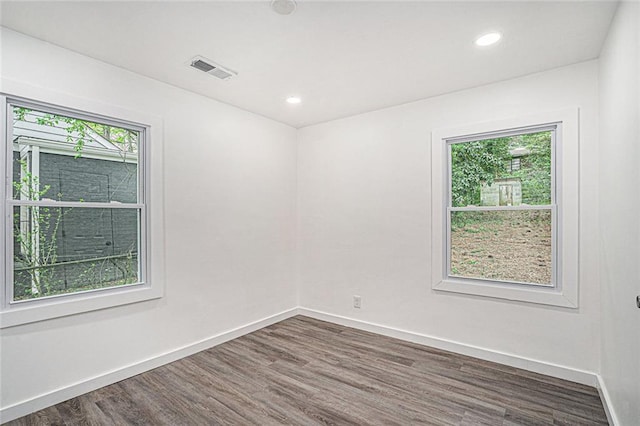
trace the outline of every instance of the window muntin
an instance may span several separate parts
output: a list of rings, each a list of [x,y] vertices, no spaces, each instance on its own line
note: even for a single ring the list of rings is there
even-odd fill
[[[5,305],[102,290],[144,285],[147,265],[145,259],[146,212],[142,156],[146,127],[24,101],[10,100],[7,104],[8,157],[7,166],[11,180],[7,184],[7,240]]]
[[[487,281],[512,284],[523,284],[550,287],[556,286],[556,222],[554,156],[557,125],[545,125],[504,132],[489,133],[447,140],[448,178],[446,216],[447,223],[446,277],[470,282]],[[518,168],[512,167],[517,157]]]

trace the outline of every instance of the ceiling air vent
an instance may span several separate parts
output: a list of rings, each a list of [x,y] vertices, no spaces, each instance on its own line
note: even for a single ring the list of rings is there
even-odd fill
[[[196,56],[190,61],[189,65],[194,68],[212,75],[218,78],[223,80],[227,80],[237,75],[235,71],[230,70],[217,64],[216,63],[205,58],[200,56]]]

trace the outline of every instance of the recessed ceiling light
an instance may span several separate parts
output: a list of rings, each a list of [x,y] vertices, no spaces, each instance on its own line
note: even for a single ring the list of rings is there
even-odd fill
[[[292,104],[300,104],[301,102],[301,98],[297,96],[291,96],[286,99],[286,101],[287,103]]]
[[[271,0],[271,8],[277,13],[283,15],[289,15],[293,13],[296,9],[297,5],[295,0]]]
[[[486,34],[485,34],[477,38],[475,42],[477,46],[488,46],[494,44],[499,41],[502,37],[502,35],[498,32],[491,32]]]

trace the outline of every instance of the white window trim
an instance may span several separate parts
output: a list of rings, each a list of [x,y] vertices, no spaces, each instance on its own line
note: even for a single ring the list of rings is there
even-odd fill
[[[579,296],[578,288],[579,268],[579,111],[577,107],[563,110],[501,120],[467,125],[454,128],[433,130],[432,138],[432,288],[437,291],[458,293],[571,308],[577,308]],[[559,142],[555,147],[555,179],[557,200],[556,241],[556,283],[555,287],[507,283],[487,280],[457,279],[447,277],[447,216],[446,212],[448,199],[448,157],[447,140],[489,133],[543,125],[559,123],[557,134]]]
[[[496,133],[482,133],[455,139],[447,138],[446,147],[447,166],[445,188],[445,213],[446,217],[445,238],[446,245],[445,249],[446,265],[444,274],[447,280],[451,280],[471,283],[475,285],[485,283],[497,284],[509,287],[516,285],[541,286],[549,287],[549,285],[501,280],[452,276],[451,272],[451,212],[506,211],[549,210],[551,214],[552,230],[551,240],[552,258],[552,265],[551,286],[555,287],[560,286],[560,279],[557,275],[557,234],[558,226],[557,219],[558,205],[561,195],[556,186],[556,162],[557,156],[555,148],[557,142],[561,140],[561,132],[562,123],[546,123],[532,127],[518,128],[506,131],[500,130]],[[451,190],[452,186],[451,177],[452,173],[451,154],[452,145],[477,141],[478,140],[517,136],[518,135],[537,133],[545,131],[552,131],[551,142],[551,202],[547,205],[490,206],[475,206],[453,207],[451,197]]]
[[[0,297],[0,328],[4,328],[97,310],[160,298],[164,293],[164,277],[163,176],[163,156],[162,121],[159,117],[93,101],[34,87],[10,80],[1,79],[0,112],[3,120],[7,119],[7,99],[30,101],[56,109],[74,111],[82,115],[106,118],[117,117],[115,121],[126,122],[145,128],[146,136],[146,145],[143,150],[144,179],[147,184],[144,193],[145,201],[143,224],[146,237],[139,245],[145,247],[146,268],[142,284],[108,288],[70,294],[10,303],[4,288]],[[6,170],[0,190],[1,207],[0,212],[3,218],[3,225],[12,224],[12,212],[7,207],[7,196],[11,194],[10,187],[12,178],[7,167],[2,167]],[[7,271],[7,256],[12,247],[7,247],[8,235],[2,235],[0,246],[0,254],[3,260],[0,264],[0,275],[7,286],[12,284],[6,279],[12,271]],[[13,149],[9,143],[9,128],[1,136],[0,163],[6,165],[8,152]],[[13,232],[8,226],[2,226],[3,234]]]

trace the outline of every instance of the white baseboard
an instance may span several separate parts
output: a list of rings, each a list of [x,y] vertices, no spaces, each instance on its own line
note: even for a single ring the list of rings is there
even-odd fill
[[[4,423],[67,400],[158,367],[242,336],[296,315],[298,312],[297,308],[288,310],[215,335],[199,341],[115,370],[46,393],[38,396],[0,409],[0,423]]]
[[[579,383],[595,387],[597,383],[597,374],[590,372],[576,369],[569,367],[523,357],[441,338],[422,334],[364,321],[300,307],[297,312],[301,315],[387,336],[415,343],[490,361]]]
[[[601,400],[603,404],[606,415],[610,426],[616,426],[620,424],[613,408],[609,394],[603,379],[600,375],[597,375],[597,380],[596,387],[598,391]]]
[[[0,409],[0,423],[4,423],[75,397],[161,366],[242,336],[299,314],[310,317],[419,344],[478,358],[596,387],[600,393],[610,425],[618,425],[615,415],[611,408],[609,396],[601,378],[594,373],[532,359],[453,341],[341,316],[305,308],[298,307],[282,312],[153,357],[79,382]]]

